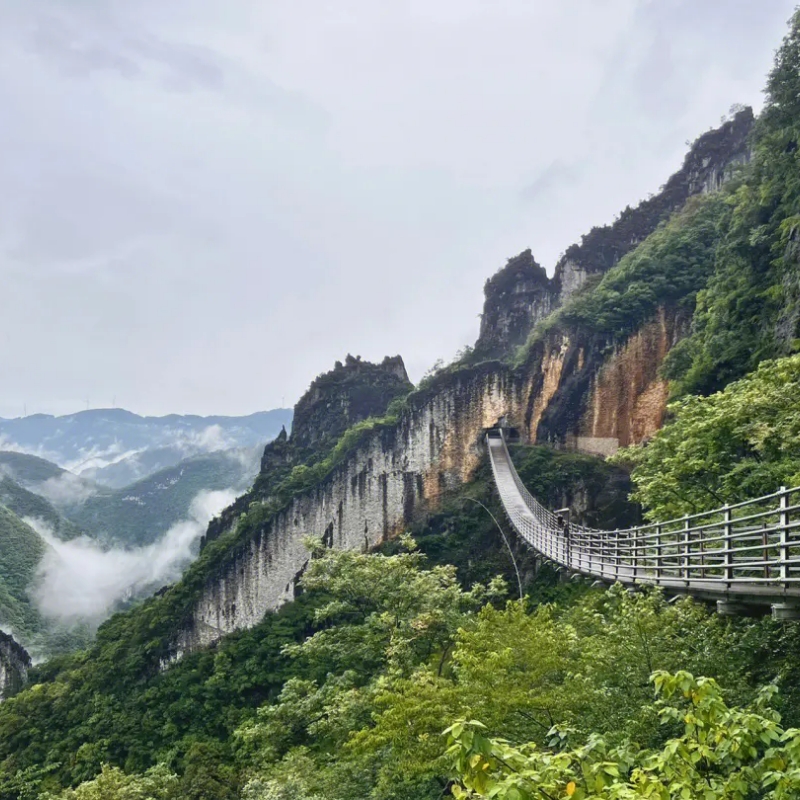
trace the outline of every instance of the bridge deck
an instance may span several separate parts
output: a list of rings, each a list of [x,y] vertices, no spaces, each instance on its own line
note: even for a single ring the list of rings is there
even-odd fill
[[[800,489],[782,489],[773,495],[693,516],[619,531],[602,531],[572,524],[566,524],[532,497],[522,483],[512,462],[502,431],[490,431],[486,439],[496,486],[504,508],[516,532],[545,558],[573,572],[608,582],[620,582],[627,585],[658,585],[673,593],[687,593],[701,598],[757,605],[800,603],[800,520]]]

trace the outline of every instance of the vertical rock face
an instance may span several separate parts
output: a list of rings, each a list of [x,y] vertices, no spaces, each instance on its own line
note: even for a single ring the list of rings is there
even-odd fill
[[[396,425],[374,430],[314,487],[294,496],[285,508],[237,541],[209,575],[195,603],[191,617],[174,643],[173,658],[237,629],[258,623],[266,611],[291,598],[309,557],[302,540],[310,535],[335,548],[366,549],[401,531],[422,510],[434,509],[443,493],[469,479],[482,458],[483,432],[499,424],[515,427],[528,443],[543,442],[604,455],[647,438],[661,426],[666,400],[666,386],[657,373],[666,354],[685,331],[686,322],[674,308],[664,307],[624,341],[618,342],[584,330],[556,329],[532,344],[525,363],[517,368],[497,359],[510,355],[527,337],[531,329],[592,276],[606,271],[654,230],[658,223],[694,193],[714,189],[727,174],[730,163],[747,158],[747,135],[753,122],[750,109],[696,141],[680,172],[672,177],[659,195],[622,214],[614,225],[595,229],[563,256],[551,281],[528,250],[513,259],[486,284],[486,302],[474,366],[438,376],[425,390],[412,394]],[[231,528],[253,499],[269,499],[272,488],[309,455],[318,461],[350,425],[368,416],[383,414],[391,399],[411,387],[399,357],[375,366],[351,358],[315,381],[296,407],[292,436],[283,434],[266,448],[254,494],[241,499],[209,527],[209,538]]]
[[[508,261],[507,265],[486,282],[484,289],[485,299],[479,338],[475,346],[476,355],[486,358],[498,358],[507,354],[523,343],[534,326],[552,311],[554,298],[546,272],[535,260],[529,249]]]
[[[656,318],[632,335],[624,346],[616,350],[603,364],[593,378],[583,414],[575,430],[565,436],[566,442],[581,451],[605,456],[613,454],[618,448],[642,442],[651,437],[663,424],[668,394],[668,383],[659,376],[659,368],[667,354],[685,330],[678,315],[661,308]]]
[[[302,542],[307,535],[319,538],[332,548],[367,549],[402,531],[422,509],[436,506],[442,494],[459,486],[470,477],[482,458],[482,432],[498,424],[522,417],[521,398],[510,371],[502,364],[490,362],[460,376],[445,376],[416,398],[395,427],[376,431],[315,488],[293,498],[292,503],[246,540],[240,541],[209,580],[195,606],[191,621],[177,640],[172,658],[210,643],[229,632],[256,624],[267,611],[294,597],[296,579],[303,571],[310,555]]]
[[[371,416],[381,416],[395,397],[407,393],[413,388],[401,357],[386,357],[379,365],[348,355],[344,364],[337,362],[334,369],[316,378],[295,407],[291,440],[294,445],[302,449],[323,446],[327,443],[334,443],[352,425]]]
[[[297,465],[313,463],[324,458],[349,427],[370,417],[382,417],[393,400],[406,395],[413,387],[408,376],[401,356],[386,356],[381,363],[376,364],[348,355],[344,363],[336,362],[334,369],[317,377],[295,406],[291,436],[283,429],[276,439],[266,445],[261,461],[261,469],[252,493],[242,496],[216,519],[211,522],[201,543],[201,548],[230,528],[237,517],[246,511],[251,502],[269,500],[275,490]]]
[[[31,660],[25,649],[14,640],[11,636],[0,631],[0,701],[6,699],[19,691],[25,684],[28,672],[31,666]]]

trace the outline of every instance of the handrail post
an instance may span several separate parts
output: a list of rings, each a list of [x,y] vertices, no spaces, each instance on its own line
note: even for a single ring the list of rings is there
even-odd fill
[[[655,559],[655,569],[656,583],[660,583],[662,578],[662,528],[661,524],[656,524],[656,543],[655,548],[656,552]]]
[[[620,562],[620,550],[619,533],[619,529],[615,529],[614,534],[614,560],[615,580],[619,582]]]
[[[632,571],[632,577],[634,585],[637,581],[638,573],[639,545],[638,547],[639,537],[639,532],[638,528],[633,530],[632,535],[632,548],[630,552]]]
[[[729,589],[733,578],[733,558],[731,537],[732,529],[732,514],[729,505],[725,504],[723,508],[724,520],[723,529],[724,533],[723,536],[724,556],[723,560],[724,568],[724,578],[726,585],[726,589]]]
[[[780,579],[782,587],[785,589],[789,575],[788,563],[789,557],[789,536],[788,527],[789,523],[788,500],[788,494],[785,486],[780,486]]]
[[[682,536],[683,544],[683,556],[682,560],[683,564],[682,572],[683,578],[688,584],[690,575],[689,563],[690,559],[690,528],[688,514],[684,518],[683,532]]]

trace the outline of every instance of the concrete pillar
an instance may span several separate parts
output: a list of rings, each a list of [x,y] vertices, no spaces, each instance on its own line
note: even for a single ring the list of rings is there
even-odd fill
[[[773,619],[784,621],[793,621],[800,620],[800,605],[793,603],[778,603],[772,605],[772,615]]]
[[[731,600],[717,600],[717,613],[723,616],[748,616],[752,611],[744,604],[740,602]]]

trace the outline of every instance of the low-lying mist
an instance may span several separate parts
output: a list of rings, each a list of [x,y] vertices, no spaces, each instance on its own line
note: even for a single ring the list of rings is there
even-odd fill
[[[91,539],[84,537],[65,542],[57,538],[49,527],[40,520],[27,518],[26,522],[40,534],[49,546],[38,568],[37,578],[32,594],[41,613],[51,620],[66,623],[81,621],[99,623],[117,608],[120,603],[146,591],[153,591],[178,579],[195,554],[195,545],[203,534],[209,521],[236,498],[236,493],[230,489],[218,491],[202,491],[195,496],[190,507],[189,518],[175,524],[155,544],[133,549],[104,549]]]

